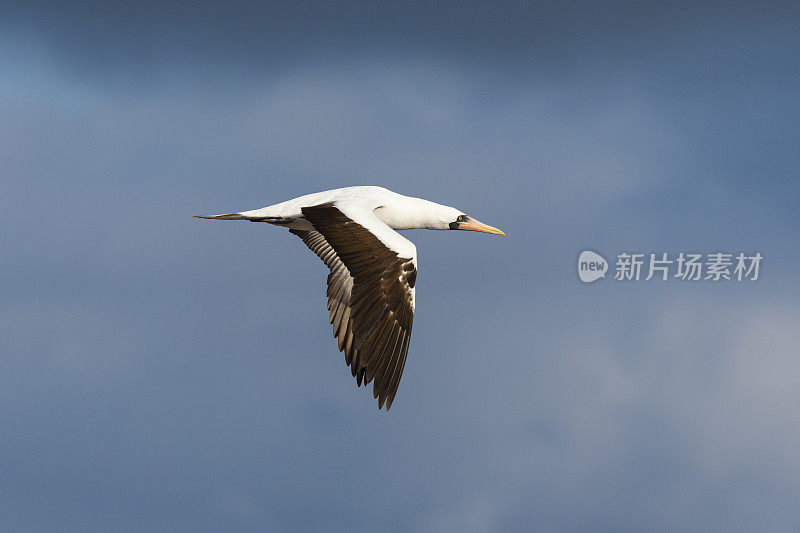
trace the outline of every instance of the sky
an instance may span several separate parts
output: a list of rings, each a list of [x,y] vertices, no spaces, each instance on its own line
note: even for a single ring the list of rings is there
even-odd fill
[[[800,178],[800,11],[796,3],[460,2],[369,3],[355,2],[112,2],[34,2],[4,7],[0,27],[0,203],[6,228],[0,232],[0,428],[0,529],[7,531],[429,531],[433,532],[792,531],[800,528],[800,294],[797,281]],[[312,192],[349,185],[376,185],[449,205],[507,232],[507,238],[464,232],[409,231],[420,255],[414,334],[400,389],[390,412],[379,411],[370,389],[357,388],[332,338],[325,308],[325,266],[295,237],[271,225],[195,220],[190,215],[253,209]],[[761,252],[763,259],[758,281],[614,281],[615,256],[623,252]],[[607,278],[585,285],[577,276],[578,253],[596,250],[612,263]]]

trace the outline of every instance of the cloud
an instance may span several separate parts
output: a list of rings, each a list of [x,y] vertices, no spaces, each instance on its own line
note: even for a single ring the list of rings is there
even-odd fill
[[[695,299],[672,297],[656,305],[641,335],[626,335],[617,321],[603,321],[594,332],[576,324],[571,338],[557,340],[553,350],[538,357],[552,362],[543,372],[517,371],[514,375],[537,376],[530,386],[532,400],[514,426],[532,429],[512,454],[505,452],[503,461],[511,473],[498,514],[520,528],[533,523],[568,531],[608,527],[631,531],[657,522],[668,529],[692,529],[699,519],[711,529],[749,530],[763,523],[760,517],[768,514],[767,528],[780,531],[798,518],[787,505],[797,481],[796,439],[800,424],[787,407],[796,403],[797,391],[789,384],[800,363],[794,355],[797,334],[787,325],[799,319],[797,306],[771,306],[736,300],[723,304],[700,305]],[[544,420],[555,425],[542,435],[538,430]],[[554,446],[539,436],[557,435]],[[731,510],[734,501],[745,507]],[[698,507],[697,502],[708,502],[709,507]],[[726,512],[738,518],[728,521]],[[635,501],[636,510],[625,503]],[[520,399],[514,405],[527,405]]]
[[[719,110],[701,98],[681,107],[652,86],[652,74],[665,64],[542,75],[522,66],[512,76],[496,67],[429,56],[371,54],[302,61],[285,68],[219,71],[177,64],[169,77],[124,63],[121,78],[96,79],[59,58],[32,53],[33,65],[19,62],[0,103],[5,217],[16,225],[3,234],[3,337],[10,351],[0,414],[10,431],[1,448],[10,465],[0,490],[15,502],[19,529],[41,515],[41,498],[53,503],[53,523],[66,530],[85,530],[86,517],[100,517],[106,529],[130,529],[148,516],[153,529],[220,530],[234,522],[244,528],[371,530],[379,523],[390,529],[522,530],[756,529],[794,525],[797,482],[794,359],[798,313],[784,282],[795,258],[782,192],[747,182],[744,193],[708,177],[728,167],[720,153],[687,149],[708,141],[680,119],[691,108],[712,125]],[[369,391],[357,389],[332,341],[324,310],[324,268],[293,236],[264,225],[196,221],[191,214],[253,208],[315,190],[356,183],[375,183],[455,205],[509,231],[507,240],[415,231],[421,266],[414,340],[397,401],[389,416],[377,413]],[[752,285],[615,284],[612,279],[584,287],[574,276],[575,253],[590,245],[607,254],[628,246],[759,245],[769,238],[763,279]],[[760,190],[763,210],[753,209],[746,191]]]

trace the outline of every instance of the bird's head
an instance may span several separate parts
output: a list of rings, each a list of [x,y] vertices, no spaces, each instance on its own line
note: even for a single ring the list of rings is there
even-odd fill
[[[459,230],[476,231],[499,235],[505,235],[505,233],[501,230],[483,223],[471,217],[464,214],[459,214],[453,221],[449,222],[449,230]]]
[[[461,210],[448,206],[417,198],[402,197],[402,201],[376,209],[376,214],[394,229],[411,229],[420,228],[436,230],[459,230],[476,231],[499,235],[506,235],[500,229],[487,225],[465,214]]]

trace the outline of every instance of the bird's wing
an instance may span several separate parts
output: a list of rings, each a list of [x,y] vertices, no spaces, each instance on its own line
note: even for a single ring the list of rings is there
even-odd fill
[[[302,209],[302,213],[315,229],[308,231],[292,229],[316,255],[320,257],[330,269],[327,292],[330,320],[340,351],[345,351],[345,358],[359,386],[363,383],[368,384],[374,377],[373,394],[378,400],[380,409],[385,403],[388,411],[393,402],[403,370],[409,345],[413,319],[416,272],[416,250],[413,244],[378,219],[371,210],[356,206],[328,203]]]

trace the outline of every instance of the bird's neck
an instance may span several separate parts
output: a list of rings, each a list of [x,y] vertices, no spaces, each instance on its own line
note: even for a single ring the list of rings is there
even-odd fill
[[[375,210],[375,215],[394,230],[417,229],[449,229],[449,223],[456,219],[459,212],[451,207],[418,198],[396,195],[398,196]]]

